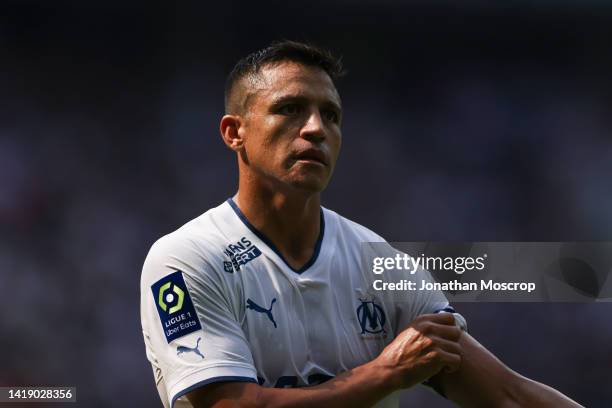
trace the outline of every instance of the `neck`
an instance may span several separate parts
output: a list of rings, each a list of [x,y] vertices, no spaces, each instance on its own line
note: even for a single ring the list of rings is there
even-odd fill
[[[313,255],[320,232],[320,193],[308,193],[291,189],[287,191],[275,190],[251,183],[245,183],[241,180],[238,193],[233,199],[251,224],[267,237],[277,248],[292,268],[299,269],[310,260]]]

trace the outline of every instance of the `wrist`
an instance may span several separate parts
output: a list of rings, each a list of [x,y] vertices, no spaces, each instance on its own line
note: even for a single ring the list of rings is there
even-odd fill
[[[382,358],[378,357],[367,364],[372,373],[373,378],[379,381],[379,386],[388,393],[390,393],[402,388],[401,376],[397,367],[389,364],[381,359]]]

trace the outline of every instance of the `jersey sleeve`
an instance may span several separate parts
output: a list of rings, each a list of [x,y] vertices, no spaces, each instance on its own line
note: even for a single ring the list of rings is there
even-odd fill
[[[241,318],[235,295],[231,293],[232,287],[223,278],[197,244],[189,239],[166,236],[154,244],[145,261],[141,278],[141,319],[148,358],[155,370],[160,372],[157,384],[165,406],[172,407],[175,401],[194,389],[213,382],[230,381],[243,381],[256,382],[256,371],[248,343],[240,324]]]

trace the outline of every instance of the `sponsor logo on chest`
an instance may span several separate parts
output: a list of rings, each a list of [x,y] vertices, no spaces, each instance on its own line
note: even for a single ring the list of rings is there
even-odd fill
[[[238,242],[227,245],[226,249],[224,250],[224,254],[229,257],[230,261],[224,261],[224,272],[232,273],[235,271],[240,271],[240,267],[246,264],[259,256],[263,253],[247,238],[243,236]]]

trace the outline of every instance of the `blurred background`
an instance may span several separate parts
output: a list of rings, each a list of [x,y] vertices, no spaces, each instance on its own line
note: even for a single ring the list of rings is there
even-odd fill
[[[592,0],[436,1],[312,0],[308,2],[187,2],[144,6],[114,0],[81,2],[3,1],[0,7],[0,221],[0,385],[77,385],[79,406],[161,406],[145,354],[139,318],[139,277],[144,258],[153,241],[233,195],[237,186],[235,160],[218,135],[225,77],[238,58],[279,38],[314,41],[342,55],[349,74],[338,84],[344,102],[343,149],[333,181],[324,194],[324,205],[372,229],[389,240],[562,241],[612,239],[612,2]],[[516,371],[555,387],[589,407],[609,407],[612,400],[612,303],[574,304],[530,304],[457,304],[467,318],[473,335]],[[403,406],[448,407],[452,405],[427,390],[406,391]]]

